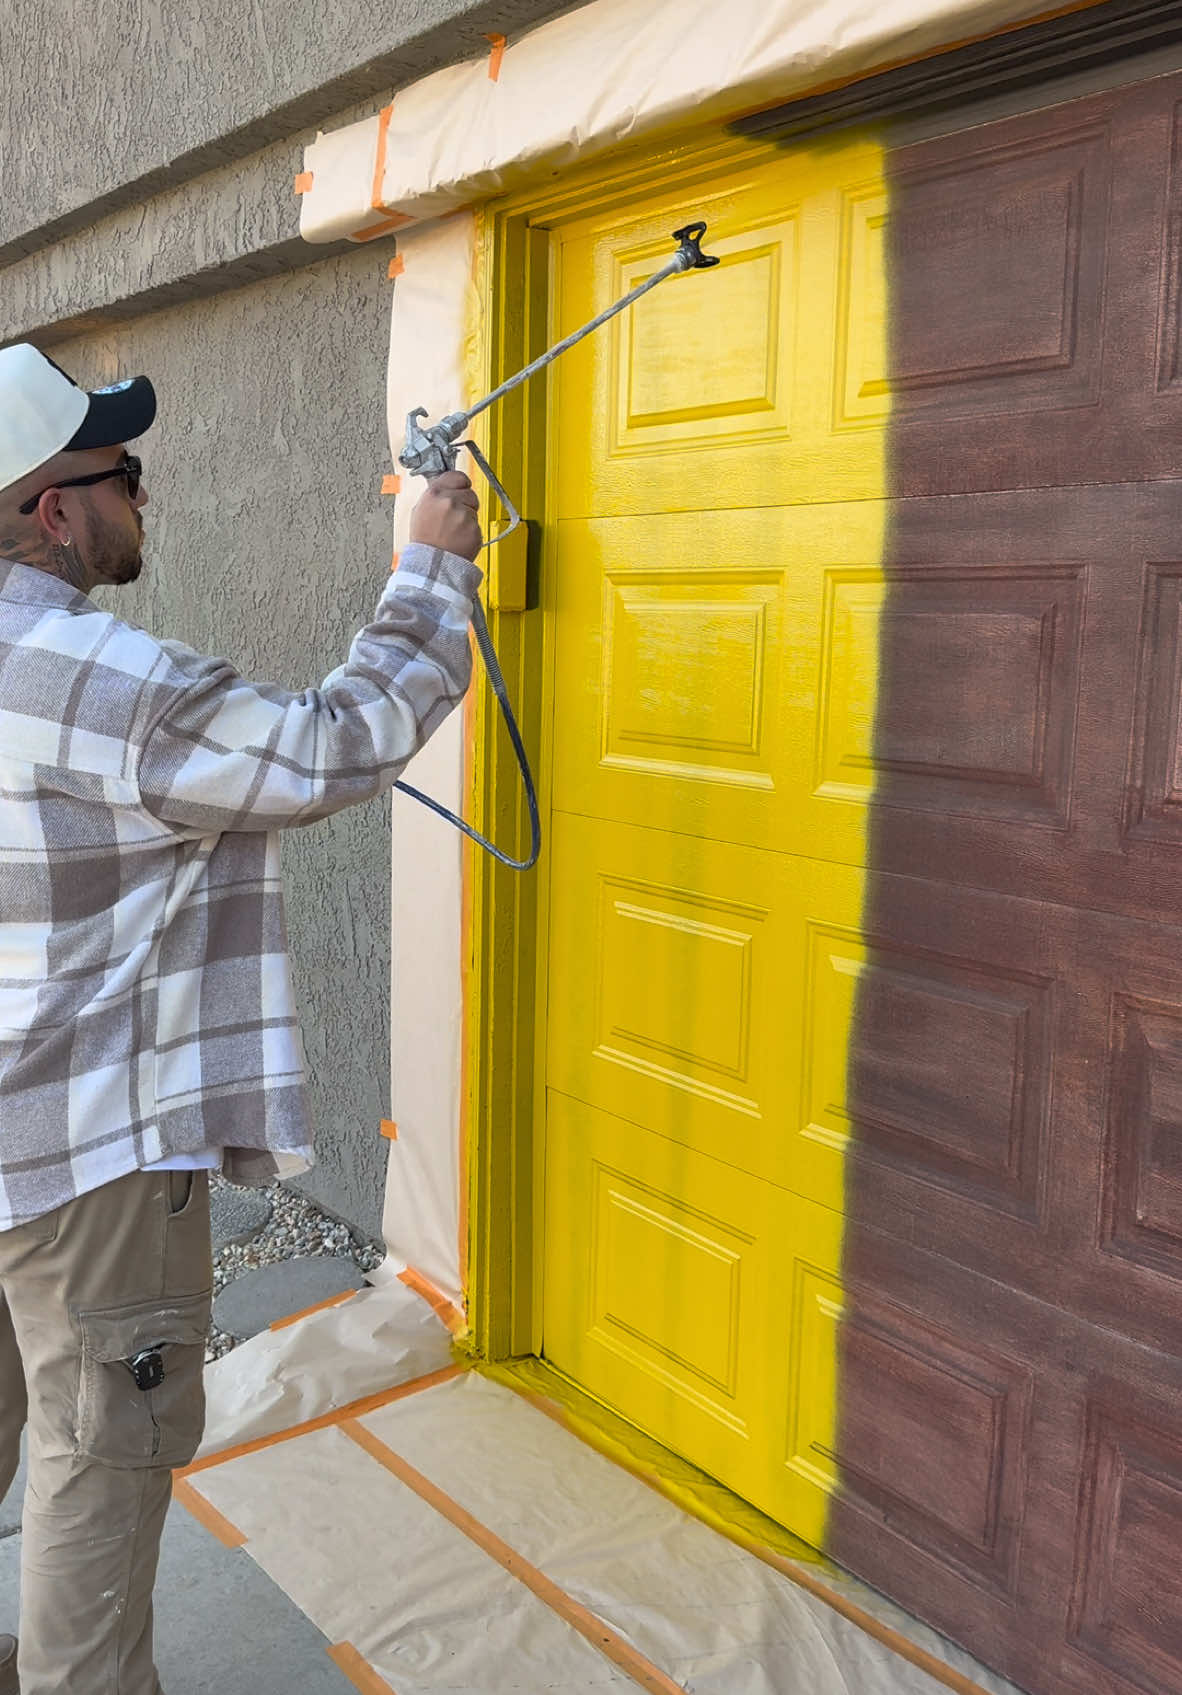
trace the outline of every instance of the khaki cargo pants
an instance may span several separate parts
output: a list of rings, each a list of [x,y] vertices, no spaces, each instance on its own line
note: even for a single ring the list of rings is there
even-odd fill
[[[7,1490],[18,1463],[21,1429],[28,1422],[28,1474],[22,1536],[22,1608],[19,1661],[21,1695],[161,1695],[152,1652],[152,1597],[161,1534],[171,1492],[171,1469],[193,1458],[205,1418],[202,1377],[212,1284],[208,1183],[206,1172],[136,1172],[0,1236],[0,1494]],[[141,1390],[127,1362],[143,1350],[156,1350],[165,1375],[157,1387]],[[153,1375],[150,1358],[140,1376]]]

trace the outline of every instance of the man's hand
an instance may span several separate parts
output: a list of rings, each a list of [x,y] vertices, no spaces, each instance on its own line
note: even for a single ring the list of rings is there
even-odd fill
[[[459,471],[450,471],[434,477],[413,510],[410,532],[411,540],[444,550],[470,560],[475,560],[483,541],[477,517],[479,506],[478,497],[468,477]]]

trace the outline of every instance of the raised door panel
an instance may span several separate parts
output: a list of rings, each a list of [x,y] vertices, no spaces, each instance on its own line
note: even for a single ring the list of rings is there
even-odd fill
[[[1071,1008],[1063,1041],[1067,1086],[1055,1189],[1055,1211],[1063,1246],[1057,1299],[1089,1322],[1128,1336],[1149,1348],[1182,1350],[1182,925],[1083,913],[1076,917],[1075,965],[1069,985]]]
[[[1180,78],[1167,77],[897,150],[887,161],[888,211],[882,234],[890,297],[891,491],[920,495],[1126,481],[1177,475],[1182,463],[1176,359]]]
[[[824,1192],[814,1164],[823,1156],[843,1164],[850,1234],[878,1228],[1146,1345],[1182,1348],[1182,926],[872,872],[857,933],[813,922],[805,972],[802,1145],[792,1181],[805,1192]],[[848,1063],[840,1065],[810,1033],[841,1024],[848,1030]]]
[[[1111,166],[1111,120],[1106,102],[1080,113],[1073,107],[1050,133],[1044,123],[1033,136],[1028,118],[987,126],[952,152],[942,142],[891,158],[890,208],[883,232],[884,256],[897,314],[888,356],[897,427],[939,418],[946,426],[1003,413],[1012,419],[1095,406],[1101,394],[1101,346]]]
[[[873,813],[868,856],[883,873],[908,873],[1099,911],[1182,918],[1182,890],[1169,849],[1182,844],[1174,793],[1179,717],[1178,533],[1182,518],[1182,483],[1001,493],[891,503],[885,546],[884,583],[877,626],[876,704],[868,794]],[[924,637],[938,626],[941,645]]]
[[[547,1077],[552,1088],[758,1177],[791,1186],[794,1149],[784,1132],[794,1091],[796,1045],[789,1012],[796,898],[790,867],[781,857],[599,820],[555,816],[551,844],[553,883],[550,940],[550,994],[562,1013],[550,1020]],[[837,870],[830,899],[849,920],[856,916],[859,887],[855,873]]]
[[[1026,1688],[1083,1695],[1175,1695],[1182,1665],[1182,1620],[1175,1553],[1182,1519],[1182,1356],[1140,1345],[1055,1306],[951,1265],[867,1224],[845,1238],[842,1273],[844,1302],[837,1339],[840,1391],[833,1453],[840,1486],[829,1501],[829,1552]]]
[[[1082,1395],[1070,1372],[1071,1344],[1080,1332],[1054,1310],[867,1227],[846,1238],[843,1271],[847,1306],[838,1341],[840,1393],[836,1442],[842,1486],[831,1502],[828,1547],[834,1557],[1019,1682],[1063,1636],[1070,1597],[1070,1565],[1062,1557],[1063,1532],[1074,1525],[1083,1447]],[[1061,1547],[1048,1562],[1048,1549],[1057,1536]]]
[[[893,1537],[916,1555],[956,1568],[963,1579],[1001,1603],[1012,1603],[1019,1588],[1021,1538],[1030,1461],[1030,1425],[1037,1380],[1036,1362],[1019,1348],[998,1346],[997,1339],[965,1332],[963,1324],[893,1300],[889,1291],[862,1284],[845,1269],[841,1283],[799,1257],[795,1262],[791,1333],[797,1351],[790,1383],[783,1466],[771,1474],[771,1492],[761,1503],[778,1518],[799,1515],[802,1487],[840,1495],[843,1525],[862,1517],[890,1525]],[[838,1416],[818,1399],[809,1361],[822,1356],[839,1360]]]
[[[724,1163],[551,1089],[548,1094],[546,1299],[544,1343],[546,1358],[612,1407],[749,1498],[754,1496],[766,1473],[772,1411],[783,1404],[786,1362],[771,1355],[766,1342],[773,1321],[776,1269],[782,1241],[775,1191]],[[832,1264],[834,1230],[822,1256]]]
[[[728,1165],[554,1092],[551,1096],[546,1186],[548,1214],[546,1357],[594,1394],[818,1547],[824,1546],[831,1500],[841,1471],[837,1332],[843,1321],[841,1218],[832,1210],[751,1179]],[[962,1505],[952,1507],[954,1536],[963,1518],[969,1540],[997,1540],[989,1519],[994,1459],[984,1431],[996,1385],[974,1383],[954,1346],[952,1371],[937,1366],[915,1391],[930,1397],[927,1424],[955,1464],[975,1468]],[[936,1432],[950,1413],[963,1428]]]
[[[1105,1202],[1102,1233],[1105,1250],[1168,1278],[1176,1296],[1182,1289],[1182,999],[1154,1000],[1119,990],[1113,992],[1105,1170]]]
[[[1150,1378],[1150,1393],[1113,1382],[1088,1395],[1077,1532],[1076,1565],[1063,1669],[1074,1685],[1088,1690],[1135,1689],[1139,1695],[1173,1695],[1182,1685],[1182,1600],[1179,1587],[1178,1550],[1182,1542],[1182,1420],[1178,1418],[1177,1383]]]
[[[733,508],[834,499],[879,498],[884,491],[884,430],[890,402],[883,386],[886,324],[881,252],[875,245],[883,195],[880,148],[857,143],[836,159],[824,151],[788,156],[719,184],[685,181],[631,217],[598,214],[564,232],[560,262],[561,325],[573,330],[657,270],[671,254],[670,231],[695,216],[709,224],[704,246],[721,264],[664,281],[603,331],[565,354],[553,378],[563,419],[558,468],[559,508],[565,518]],[[861,223],[847,208],[863,208]]]

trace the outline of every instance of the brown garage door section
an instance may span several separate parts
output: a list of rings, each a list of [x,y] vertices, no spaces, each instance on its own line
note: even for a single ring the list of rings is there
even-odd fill
[[[903,148],[891,156],[887,264],[892,300],[892,514],[876,732],[877,769],[866,932],[873,953],[860,989],[850,1083],[857,1128],[849,1195],[840,1459],[844,1486],[831,1522],[833,1553],[1034,1691],[1177,1695],[1182,1685],[1182,486],[1182,293],[1182,77],[1168,76]]]

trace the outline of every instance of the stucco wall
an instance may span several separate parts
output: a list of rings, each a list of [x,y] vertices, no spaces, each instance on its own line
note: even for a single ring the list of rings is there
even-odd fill
[[[0,77],[6,126],[22,145],[5,149],[4,193],[0,200],[0,262],[53,240],[97,215],[245,155],[311,124],[323,123],[359,100],[385,101],[395,88],[450,62],[487,51],[486,32],[513,33],[566,8],[563,0],[399,0],[375,7],[369,0],[253,0],[187,0],[183,8],[160,0],[94,0],[85,9],[63,0],[5,0],[0,12]]]
[[[141,444],[148,495],[146,577],[127,591],[100,591],[98,598],[138,624],[226,657],[245,673],[296,688],[317,682],[344,658],[352,635],[373,609],[391,560],[390,517],[377,491],[388,462],[384,413],[390,294],[383,252],[362,249],[226,294],[146,316],[56,347],[54,356],[84,382],[147,370],[159,389],[158,423]],[[365,805],[283,839],[291,940],[322,1164],[301,1184],[349,1220],[379,1235],[386,1147],[377,1130],[389,1107],[389,799]]]

